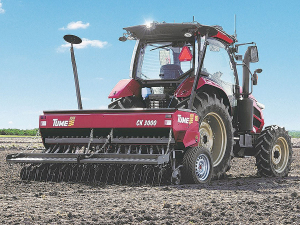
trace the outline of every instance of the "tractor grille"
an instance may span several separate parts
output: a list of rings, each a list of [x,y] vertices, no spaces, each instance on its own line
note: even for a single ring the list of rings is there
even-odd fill
[[[253,123],[255,127],[260,128],[261,124],[261,122],[257,119],[254,117]]]
[[[254,110],[254,115],[255,115],[259,118],[261,118],[261,114],[260,114],[259,110],[254,107],[253,106]]]
[[[261,118],[261,114],[258,109],[257,109],[254,107],[253,106],[254,110],[254,114],[255,116],[253,118],[253,125],[258,128],[260,128],[261,124],[261,121],[256,118],[262,119]]]

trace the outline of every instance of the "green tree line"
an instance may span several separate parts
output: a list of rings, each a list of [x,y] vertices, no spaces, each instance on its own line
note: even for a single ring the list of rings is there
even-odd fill
[[[289,135],[293,138],[300,138],[300,131],[289,131]]]
[[[28,129],[24,130],[18,129],[0,129],[0,135],[10,135],[27,136],[35,136],[38,130],[38,128],[34,128],[36,129]]]

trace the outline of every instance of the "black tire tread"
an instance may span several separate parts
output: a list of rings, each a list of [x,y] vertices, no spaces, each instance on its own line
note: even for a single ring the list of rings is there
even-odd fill
[[[284,127],[281,127],[274,125],[265,128],[257,139],[255,147],[257,154],[255,155],[256,159],[257,172],[259,176],[270,177],[286,177],[288,174],[291,168],[292,158],[292,148],[291,139],[287,131],[286,131]],[[289,157],[288,162],[286,167],[282,173],[277,173],[274,169],[272,165],[271,158],[271,152],[274,145],[279,137],[281,137],[285,138],[288,144],[289,152]]]
[[[198,155],[202,154],[203,153],[207,155],[210,161],[210,173],[207,179],[203,182],[201,183],[209,183],[211,179],[213,173],[212,162],[211,154],[210,153],[206,148],[202,147],[191,147],[193,148],[189,148],[184,155],[183,160],[183,179],[184,183],[200,183],[199,181],[196,177],[195,170],[195,161]]]
[[[232,155],[233,157],[234,129],[232,123],[232,117],[229,112],[229,106],[225,105],[223,99],[221,97],[214,93],[209,94],[205,92],[201,92],[196,95],[198,95],[195,99],[194,103],[195,109],[198,113],[199,117],[199,121],[202,121],[203,117],[203,113],[205,117],[205,115],[210,111],[208,111],[211,106],[218,106],[223,113],[223,116],[227,119],[227,123],[224,121],[226,129],[228,139],[227,140],[227,148],[224,157],[224,161],[220,163],[217,167],[216,169],[214,166],[213,178],[219,179],[223,177],[226,172],[230,169],[231,165],[230,166]]]

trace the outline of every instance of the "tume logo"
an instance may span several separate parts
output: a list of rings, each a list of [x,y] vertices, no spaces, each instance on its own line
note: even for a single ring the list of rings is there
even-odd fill
[[[75,122],[75,117],[70,117],[69,120],[64,120],[64,121],[56,119],[53,119],[53,127],[62,127],[73,126]]]
[[[185,117],[180,116],[182,115],[178,115],[178,123],[183,123],[188,124],[190,119],[191,118]]]

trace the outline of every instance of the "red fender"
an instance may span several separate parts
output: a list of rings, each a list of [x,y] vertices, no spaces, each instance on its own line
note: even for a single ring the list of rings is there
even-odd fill
[[[183,143],[185,147],[192,147],[197,146],[200,139],[199,124],[198,122],[195,122],[191,124],[186,132],[184,137],[183,139]]]
[[[120,80],[117,84],[112,90],[109,95],[108,98],[118,98],[130,96],[136,95],[140,95],[141,93],[141,86],[138,81],[137,81],[133,79],[122,79],[124,80]]]
[[[191,95],[191,93],[193,85],[194,79],[193,77],[189,77],[179,86],[175,92],[175,96],[178,97],[187,97]],[[225,92],[222,88],[222,87],[210,80],[203,77],[202,76],[199,80],[197,88],[198,89],[205,85],[209,85],[217,88],[221,90],[225,93]]]

